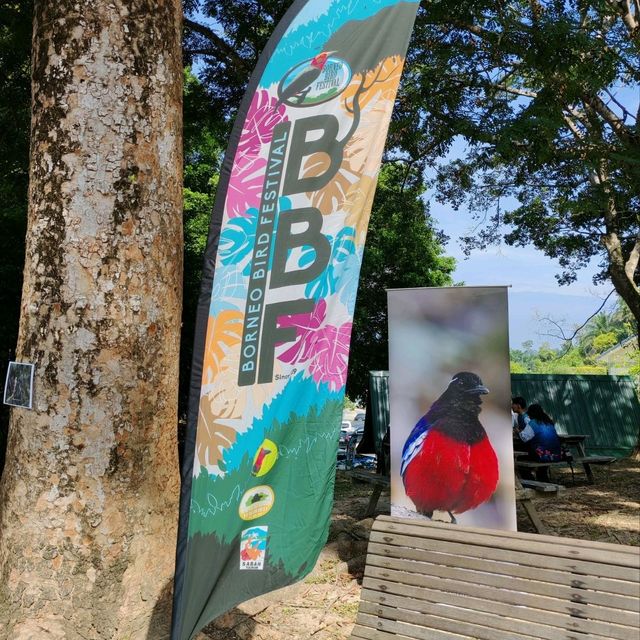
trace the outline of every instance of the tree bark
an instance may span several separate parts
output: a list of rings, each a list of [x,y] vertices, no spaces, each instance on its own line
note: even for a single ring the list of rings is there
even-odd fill
[[[33,105],[27,246],[17,360],[35,364],[33,410],[12,409],[7,459],[0,489],[0,638],[13,640],[82,639],[160,640],[168,635],[179,487],[176,444],[178,361],[182,278],[181,3],[177,0],[36,0],[32,68]]]

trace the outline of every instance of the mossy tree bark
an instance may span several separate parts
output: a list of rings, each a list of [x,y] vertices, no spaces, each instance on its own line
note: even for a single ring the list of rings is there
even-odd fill
[[[0,637],[13,640],[75,639],[159,639],[167,637],[179,485],[176,444],[178,360],[182,279],[181,178],[181,3],[175,0],[36,0],[32,68],[33,103],[27,248],[17,360],[35,363],[34,410],[13,409],[5,470],[0,488]]]

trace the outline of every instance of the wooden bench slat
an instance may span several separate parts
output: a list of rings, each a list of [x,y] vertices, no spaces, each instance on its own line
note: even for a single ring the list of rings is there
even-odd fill
[[[611,464],[616,462],[617,458],[610,456],[597,456],[593,455],[595,456],[577,457],[573,459],[573,463],[588,464]]]
[[[530,625],[497,616],[483,615],[477,612],[468,611],[465,620],[458,620],[447,618],[447,605],[430,605],[422,602],[421,611],[411,611],[390,606],[361,602],[361,610],[362,614],[377,615],[379,621],[385,622],[384,618],[394,621],[394,625],[417,625],[443,631],[447,631],[478,640],[521,640],[525,638],[535,638],[535,640],[564,640],[568,637],[573,637],[585,640],[584,634],[574,634],[570,631],[553,628],[548,628],[545,636],[539,634],[545,629],[544,625]],[[408,627],[404,626],[399,628],[406,632]],[[415,634],[415,638],[429,637]]]
[[[549,535],[540,535],[536,533],[529,533],[522,531],[508,531],[504,529],[486,529],[479,527],[470,527],[466,525],[455,527],[469,533],[476,533],[487,538],[497,538],[501,540],[505,538],[512,538],[516,540],[530,540],[534,542],[549,542],[556,545],[560,539],[564,544],[578,546],[583,548],[607,550],[614,546],[617,553],[628,553],[638,558],[640,554],[640,548],[622,544],[612,544],[608,542],[599,542],[595,540],[582,540],[578,538],[567,538]],[[448,532],[452,531],[451,523],[434,520],[409,520],[394,516],[378,515],[372,527],[372,531],[398,531],[397,526],[411,525],[423,528],[423,537],[432,537],[432,533],[427,534],[425,530]]]
[[[521,479],[520,481],[521,485],[525,488],[531,488],[537,491],[542,492],[549,492],[556,493],[565,491],[566,487],[562,485],[554,483],[546,482],[542,482],[533,480]]]
[[[434,628],[427,628],[401,623],[397,623],[392,620],[386,619],[382,619],[362,612],[358,614],[357,621],[360,629],[368,628],[372,632],[381,634],[371,636],[376,640],[379,638],[410,638],[413,640],[469,640],[469,636],[457,634]],[[496,638],[496,640],[506,640],[501,638]]]
[[[411,535],[421,538],[434,538],[448,540],[461,540],[470,544],[489,544],[488,540],[492,538],[498,538],[500,546],[516,549],[531,549],[532,545],[536,545],[536,552],[550,546],[544,555],[561,555],[570,552],[573,556],[573,551],[594,550],[600,550],[616,556],[626,554],[633,558],[630,564],[626,565],[636,567],[640,565],[640,554],[637,547],[585,540],[578,540],[571,538],[559,538],[555,536],[542,536],[537,534],[493,529],[484,529],[469,527],[453,527],[448,523],[420,520],[405,520],[388,516],[379,516],[373,524],[372,531],[386,532]],[[601,557],[595,557],[593,561],[602,563]]]
[[[557,637],[558,631],[569,631],[588,634],[590,638],[603,638],[607,640],[628,640],[631,628],[602,623],[588,619],[551,613],[542,610],[530,609],[524,605],[520,607],[492,602],[483,603],[481,598],[452,594],[447,594],[446,599],[429,597],[425,600],[419,588],[406,587],[403,594],[364,590],[363,602],[391,607],[404,611],[438,615],[453,621],[478,623],[507,631],[517,628],[542,640],[552,640]],[[403,619],[404,614],[399,611],[396,619]]]
[[[497,547],[489,547],[474,545],[473,550],[474,557],[501,562],[512,562],[518,564],[538,567],[543,563],[576,575],[592,575],[637,583],[640,579],[640,570],[627,566],[620,566],[616,564],[606,564],[590,561],[586,559],[577,559],[526,551],[522,549],[508,549]],[[370,535],[370,541],[390,546],[438,551],[452,555],[469,555],[469,548],[461,541],[451,542],[441,539],[418,538],[409,536],[388,535],[372,531]],[[552,557],[554,562],[549,562],[548,557]]]
[[[444,530],[433,531],[433,535],[415,535],[411,530],[423,533],[421,525],[408,525],[401,531],[381,531],[377,529],[372,529],[372,534],[378,541],[410,547],[414,546],[422,548],[430,541],[439,542],[461,543],[467,545],[473,545],[474,549],[486,548],[491,549],[499,548],[508,551],[534,553],[536,557],[545,556],[565,559],[571,562],[585,562],[631,569],[635,571],[640,570],[640,555],[614,549],[606,549],[563,544],[560,537],[552,544],[537,541],[535,536],[531,539],[520,539],[508,537],[490,536],[462,531],[456,526],[451,526],[450,531]]]
[[[363,626],[356,624],[350,637],[365,640],[412,640],[413,637]],[[430,629],[429,640],[466,640],[467,636],[461,636],[457,634],[453,634]]]
[[[574,581],[563,572],[550,569],[535,569],[511,564],[511,577],[507,574],[495,574],[495,563],[469,558],[453,558],[459,563],[445,567],[431,564],[429,574],[436,577],[454,576],[464,582],[477,576],[462,573],[466,571],[479,571],[485,573],[482,579],[483,583],[492,586],[501,586],[505,580],[510,581],[514,590],[523,591],[543,596],[561,595],[574,604],[590,604],[628,611],[638,611],[637,590],[637,585],[632,583],[623,583],[625,593],[621,594],[620,584],[606,579],[586,576],[582,580]],[[377,554],[374,549],[367,559],[365,575],[380,576],[375,569],[395,570],[407,572],[414,572],[416,576],[420,576],[413,564],[419,564],[421,558],[410,558],[408,554],[409,550],[405,550],[405,558],[393,558]],[[403,576],[403,580],[412,580],[411,576]]]
[[[617,633],[612,633],[612,638],[627,640],[629,629],[640,628],[640,615],[634,611],[611,609],[591,604],[573,603],[569,600],[533,594],[528,591],[522,591],[516,586],[511,590],[506,582],[500,587],[489,586],[482,581],[482,589],[478,590],[478,584],[434,577],[423,576],[410,582],[398,571],[371,571],[363,583],[370,599],[372,593],[378,593],[381,597],[391,594],[429,600],[433,602],[445,601],[449,604],[483,611],[487,610],[507,616],[512,611],[511,617],[536,622],[540,620],[542,615],[549,625],[562,627],[566,624],[575,630],[599,632],[606,636],[606,630],[612,623],[620,627]],[[571,614],[571,625],[566,623],[567,613]],[[588,618],[590,627],[585,627],[583,621]]]

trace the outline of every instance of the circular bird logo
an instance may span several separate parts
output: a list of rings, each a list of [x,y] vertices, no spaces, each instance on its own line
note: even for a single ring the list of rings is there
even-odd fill
[[[252,465],[252,475],[259,477],[266,475],[273,467],[278,457],[278,447],[274,442],[268,439],[265,439],[255,454]]]
[[[278,90],[278,104],[284,104],[295,107],[305,107],[314,106],[332,100],[345,90],[351,81],[352,73],[347,62],[331,55],[335,52],[322,52],[314,57],[304,61],[291,68],[279,83]]]

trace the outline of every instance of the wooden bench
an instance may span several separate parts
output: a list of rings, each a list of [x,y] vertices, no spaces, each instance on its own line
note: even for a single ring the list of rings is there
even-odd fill
[[[640,590],[640,555],[637,547],[530,534],[461,527],[447,524],[381,516],[376,519],[371,532],[358,616],[351,637],[373,640],[640,640],[639,594]]]
[[[530,488],[543,493],[559,493],[564,491],[567,489],[562,485],[558,484],[525,479],[521,479],[520,482],[523,488]]]
[[[537,462],[526,460],[522,460],[518,459],[514,462],[516,469],[530,469],[534,470],[544,467],[551,468],[561,466],[569,466],[572,474],[572,479],[574,479],[574,466],[579,464],[583,467],[589,483],[594,485],[594,477],[590,465],[592,464],[605,465],[609,465],[615,462],[617,458],[610,456],[593,456],[574,457],[570,460],[565,460],[554,462]]]
[[[353,482],[359,482],[373,484],[373,490],[364,517],[371,517],[375,512],[379,498],[383,489],[388,489],[390,486],[390,476],[384,475],[373,472],[360,469],[352,469],[348,471]]]

